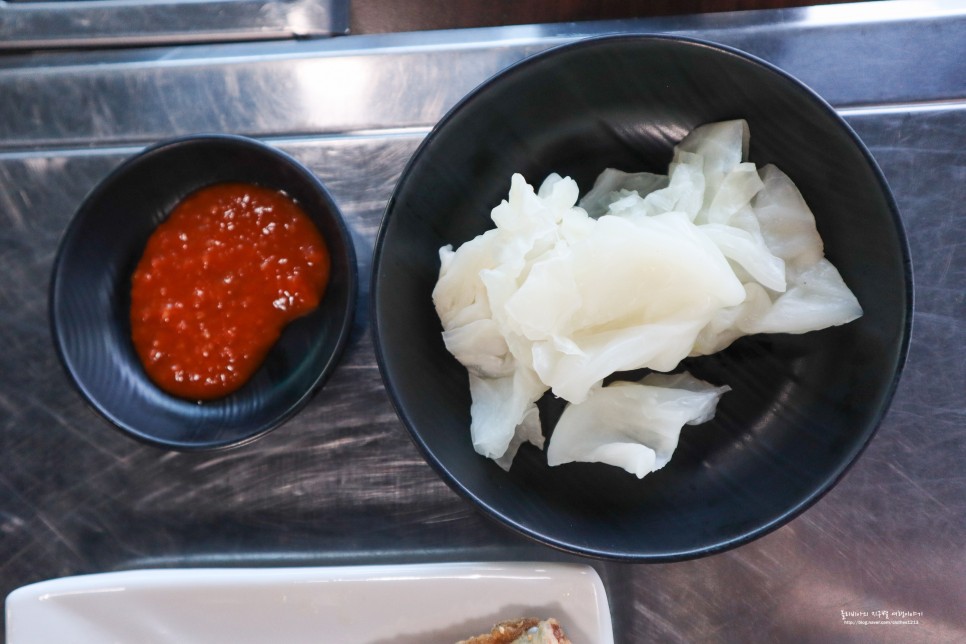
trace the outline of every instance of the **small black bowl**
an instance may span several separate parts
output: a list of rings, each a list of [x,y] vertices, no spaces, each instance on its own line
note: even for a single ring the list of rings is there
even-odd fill
[[[690,39],[655,36],[613,36],[580,41],[532,57],[495,76],[460,102],[429,134],[400,178],[376,240],[371,289],[372,332],[379,366],[393,404],[424,456],[447,483],[493,518],[545,544],[578,554],[629,561],[673,561],[711,554],[745,543],[782,525],[814,503],[837,482],[872,437],[891,400],[906,355],[911,321],[912,275],[904,232],[888,186],[866,147],[832,108],[808,88],[772,65],[730,48]],[[715,420],[699,427],[686,427],[670,465],[640,480],[615,467],[579,463],[550,468],[543,453],[528,445],[521,448],[509,473],[474,452],[469,435],[470,397],[465,369],[445,350],[431,295],[439,270],[438,248],[448,243],[456,247],[493,226],[489,211],[506,197],[512,172],[519,172],[536,186],[552,171],[575,178],[584,193],[605,167],[666,173],[674,145],[699,124],[744,117],[751,130],[750,160],[760,165],[773,162],[794,180],[814,212],[828,255],[864,307],[864,317],[847,325],[807,334],[744,337],[722,353],[689,361],[687,367],[700,378],[733,387],[721,400]],[[541,413],[546,428],[553,425],[560,406],[546,399]]]
[[[130,436],[157,446],[180,450],[212,449],[246,443],[273,429],[297,412],[330,375],[347,341],[354,314],[357,290],[357,269],[352,239],[331,196],[317,177],[291,157],[257,141],[232,135],[198,135],[162,142],[125,161],[89,194],[66,229],[53,267],[49,304],[53,337],[60,360],[79,391],[96,410]],[[320,230],[331,256],[331,278],[320,307],[287,326],[257,372],[242,388],[221,399],[200,403],[177,398],[163,392],[147,377],[131,341],[129,316],[131,276],[152,232],[184,197],[200,188],[223,181],[249,183],[283,191],[293,198]]]

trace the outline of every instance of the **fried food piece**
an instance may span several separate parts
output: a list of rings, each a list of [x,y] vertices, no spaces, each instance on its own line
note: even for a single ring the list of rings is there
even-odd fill
[[[553,618],[542,620],[532,617],[502,622],[494,626],[490,633],[476,636],[459,642],[456,644],[572,644],[563,631],[559,623]]]

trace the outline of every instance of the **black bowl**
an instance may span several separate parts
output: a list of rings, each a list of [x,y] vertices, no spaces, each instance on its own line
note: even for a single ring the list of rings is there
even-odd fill
[[[130,436],[158,446],[181,450],[213,449],[248,442],[278,426],[303,406],[333,370],[346,343],[352,325],[357,291],[357,268],[352,240],[338,209],[320,180],[291,157],[255,140],[229,135],[198,135],[159,143],[123,163],[89,194],[66,229],[55,261],[50,288],[50,314],[54,341],[62,363],[83,397],[100,413]],[[284,191],[296,200],[324,237],[331,256],[331,278],[320,307],[288,325],[254,376],[240,389],[223,398],[201,404],[167,395],[148,379],[131,341],[129,316],[131,276],[151,233],[185,196],[204,186],[229,181],[255,184]]]
[[[581,41],[534,56],[495,76],[459,103],[427,137],[404,172],[387,209],[375,246],[371,303],[376,356],[392,402],[424,456],[450,486],[497,520],[548,545],[578,554],[632,561],[672,561],[710,554],[744,543],[789,521],[830,489],[865,448],[889,406],[905,356],[910,332],[912,281],[908,250],[894,200],[871,155],[846,123],[817,95],[780,69],[735,50],[695,40],[655,36],[613,36]],[[521,172],[534,186],[552,171],[576,179],[583,193],[605,167],[666,173],[674,144],[699,124],[744,117],[751,129],[750,159],[760,165],[773,162],[794,180],[815,213],[828,255],[864,307],[864,317],[847,325],[809,334],[746,337],[719,354],[688,362],[695,376],[734,388],[722,400],[712,423],[684,429],[678,451],[667,467],[640,480],[617,468],[586,463],[549,468],[542,452],[524,445],[509,473],[474,452],[468,431],[470,399],[466,372],[444,348],[431,294],[439,270],[438,247],[461,244],[493,226],[488,212],[506,196],[512,172]],[[560,406],[546,399],[541,410],[545,427],[552,426]]]

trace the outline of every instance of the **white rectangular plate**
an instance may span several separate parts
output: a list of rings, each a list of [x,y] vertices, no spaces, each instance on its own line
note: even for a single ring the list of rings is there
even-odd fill
[[[613,644],[611,617],[604,587],[594,568],[575,564],[549,564],[513,562],[341,567],[246,569],[162,569],[85,575],[40,582],[15,590],[6,599],[7,644],[66,642],[81,644],[110,642],[165,643],[255,643],[448,644],[489,630],[496,622],[522,617],[557,618],[574,644]]]

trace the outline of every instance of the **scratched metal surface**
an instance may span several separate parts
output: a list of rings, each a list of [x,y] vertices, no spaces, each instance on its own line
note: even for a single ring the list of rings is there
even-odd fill
[[[0,0],[0,51],[63,48],[98,48],[117,46],[199,43],[331,36],[347,33],[349,24],[349,0],[194,0],[187,2],[176,0],[126,0],[122,2],[73,2],[38,0]]]
[[[893,187],[909,236],[916,280],[914,330],[906,370],[890,412],[868,450],[841,483],[812,509],[774,533],[741,548],[696,561],[655,566],[594,562],[607,587],[618,641],[806,641],[949,642],[966,640],[966,481],[962,464],[966,454],[966,107],[966,3],[888,3],[661,20],[342,38],[330,41],[9,56],[0,62],[0,595],[33,581],[81,573],[153,566],[350,564],[468,560],[573,560],[511,533],[476,512],[446,487],[422,460],[387,402],[368,335],[366,303],[371,247],[383,208],[401,170],[429,127],[464,93],[498,69],[547,46],[581,36],[618,31],[666,31],[702,36],[760,55],[809,83],[843,113],[871,149]],[[59,236],[85,193],[120,161],[157,138],[205,130],[258,135],[300,158],[329,184],[355,236],[364,286],[355,328],[345,357],[326,387],[297,418],[250,446],[212,454],[172,454],[127,440],[87,408],[68,383],[55,358],[47,328],[46,285]],[[917,612],[918,625],[849,625],[841,612]]]

